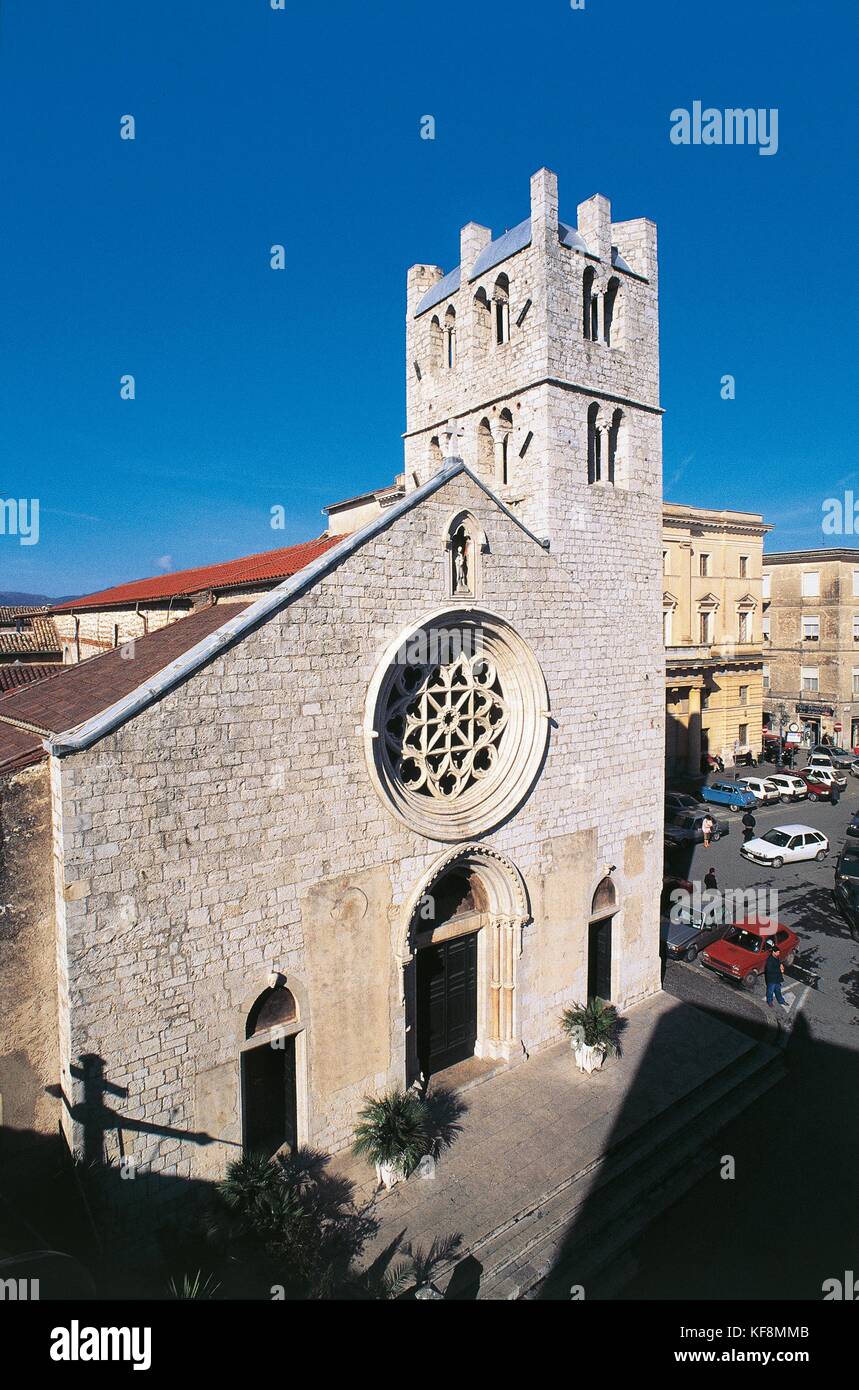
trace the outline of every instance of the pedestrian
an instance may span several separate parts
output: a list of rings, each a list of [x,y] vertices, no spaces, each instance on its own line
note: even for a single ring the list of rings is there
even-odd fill
[[[834,806],[838,804],[840,797],[840,790],[837,784],[833,781],[831,785],[830,797],[831,803]]]
[[[708,812],[703,818],[701,827],[703,836],[703,844],[704,848],[709,848],[711,839],[715,825],[711,815]]]
[[[774,999],[783,1007],[787,1009],[787,1005],[783,997],[781,986],[785,968],[781,962],[780,953],[777,947],[773,947],[770,951],[766,962],[764,971],[767,995],[767,1005],[772,1008]]]
[[[706,874],[704,880],[704,887],[709,890],[717,890],[718,886],[715,868],[711,867]]]
[[[751,809],[748,809],[744,814],[742,818],[742,823],[744,827],[749,828],[754,831],[756,827],[756,819]]]
[[[720,773],[724,772],[725,765],[723,760],[720,755],[716,755],[715,759],[716,767]]]

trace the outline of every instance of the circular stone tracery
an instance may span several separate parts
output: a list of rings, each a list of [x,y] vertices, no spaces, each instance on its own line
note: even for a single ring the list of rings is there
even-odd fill
[[[396,815],[413,828],[435,839],[456,839],[498,823],[524,798],[540,765],[547,739],[547,692],[540,668],[526,643],[498,617],[473,611],[446,612],[401,638],[382,663],[371,685],[366,724],[368,759],[376,786]]]

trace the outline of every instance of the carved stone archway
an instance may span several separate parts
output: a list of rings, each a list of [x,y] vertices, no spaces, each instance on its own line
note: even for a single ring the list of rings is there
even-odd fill
[[[477,1031],[474,1056],[512,1061],[520,1059],[524,1051],[519,1029],[518,964],[523,945],[523,928],[531,919],[528,893],[520,871],[504,854],[484,844],[466,843],[447,850],[434,861],[406,903],[400,923],[397,959],[402,970],[403,990],[402,996],[406,1033],[406,1084],[420,1077],[416,1023],[417,1015],[417,952],[421,944],[435,939],[432,912],[427,917],[426,906],[433,903],[433,888],[454,872],[475,884],[475,909],[457,920],[462,932],[477,932]],[[438,930],[447,937],[458,928],[456,921],[438,923]]]

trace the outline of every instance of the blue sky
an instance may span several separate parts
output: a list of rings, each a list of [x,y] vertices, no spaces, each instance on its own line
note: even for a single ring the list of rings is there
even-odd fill
[[[0,25],[0,167],[2,171],[0,420],[0,497],[40,498],[39,544],[0,534],[0,590],[76,593],[145,574],[224,559],[320,533],[323,504],[390,480],[400,468],[404,405],[403,328],[406,267],[416,261],[456,264],[460,225],[473,218],[500,231],[527,216],[529,174],[545,163],[559,174],[562,217],[597,190],[610,196],[615,219],[647,215],[659,222],[666,498],[675,501],[762,511],[777,527],[769,548],[853,542],[820,534],[821,500],[859,485],[856,461],[856,227],[855,5],[846,0],[722,0],[716,5],[594,0],[574,11],[567,0],[363,0],[287,0],[284,12],[264,0],[42,0],[4,0]],[[679,147],[669,142],[670,112],[698,100],[709,106],[779,108],[779,152],[769,158],[748,147]],[[286,270],[269,269],[271,244],[286,246]],[[287,531],[271,531],[270,508],[287,508]],[[122,374],[134,373],[136,400],[119,399]],[[120,117],[135,116],[136,140],[119,140]],[[420,118],[436,117],[436,140],[420,139]],[[736,400],[720,399],[723,374],[736,377]]]

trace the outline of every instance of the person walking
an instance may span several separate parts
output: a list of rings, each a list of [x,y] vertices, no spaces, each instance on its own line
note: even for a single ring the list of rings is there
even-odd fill
[[[769,952],[764,971],[767,995],[767,1005],[773,1008],[775,999],[783,1007],[787,1009],[787,1005],[783,997],[781,988],[784,969],[778,948],[774,946]]]
[[[709,848],[713,832],[715,825],[712,817],[708,812],[704,817],[702,823],[703,844],[704,848]]]
[[[837,805],[840,799],[840,790],[837,784],[833,781],[831,785],[830,797],[831,803],[833,806]]]
[[[705,876],[704,881],[704,887],[709,890],[717,890],[718,886],[715,868],[711,867]]]
[[[751,810],[747,810],[742,818],[743,832],[743,839],[745,843],[754,838],[756,830],[756,820]]]

